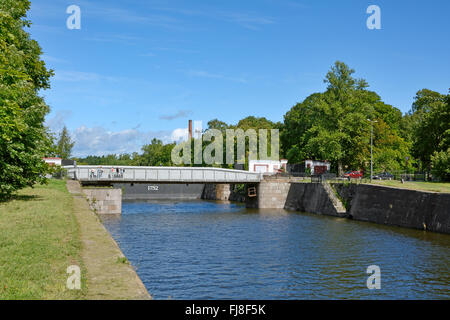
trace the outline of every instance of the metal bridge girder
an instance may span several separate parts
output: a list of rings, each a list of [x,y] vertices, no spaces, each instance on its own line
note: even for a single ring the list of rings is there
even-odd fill
[[[259,173],[230,169],[207,167],[143,167],[121,166],[67,166],[63,168],[68,170],[68,176],[82,182],[97,183],[119,182],[142,183],[148,182],[163,183],[246,183],[251,182],[255,183],[261,181],[261,174]]]

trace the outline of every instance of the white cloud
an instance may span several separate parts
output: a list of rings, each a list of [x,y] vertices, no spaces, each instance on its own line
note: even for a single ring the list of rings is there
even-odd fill
[[[170,29],[177,29],[182,30],[180,23],[182,22],[176,18],[168,15],[162,14],[147,13],[145,14],[138,13],[134,11],[124,9],[116,7],[107,7],[94,5],[90,5],[86,11],[88,15],[91,15],[101,19],[112,21],[115,23],[119,22],[136,24],[137,23],[163,28]]]
[[[171,141],[176,142],[186,141],[188,138],[188,129],[186,128],[179,128],[174,130],[173,129],[171,136]]]
[[[103,34],[99,35],[96,35],[87,37],[84,39],[88,41],[101,42],[116,42],[124,44],[135,44],[140,42],[144,39],[143,38],[131,35],[111,34]]]
[[[165,8],[159,7],[154,10],[158,10],[180,14],[188,16],[196,16],[209,19],[213,19],[227,22],[237,24],[245,28],[253,30],[259,30],[259,27],[275,23],[275,19],[271,17],[265,16],[258,13],[252,13],[236,12],[212,10],[193,10],[176,8],[164,7]]]
[[[168,115],[163,115],[159,117],[159,119],[164,120],[172,120],[180,118],[184,118],[187,117],[192,114],[192,111],[190,110],[179,110],[177,113]]]
[[[110,154],[117,154],[137,152],[141,153],[141,147],[146,144],[150,143],[153,138],[161,139],[164,143],[179,142],[187,139],[188,132],[188,128],[179,128],[172,131],[151,131],[145,132],[137,130],[137,128],[118,131],[111,131],[101,127],[94,127],[90,128],[82,126],[73,131],[71,135],[75,143],[73,155],[77,157],[84,157],[88,155],[96,155],[98,156]]]
[[[275,21],[273,18],[256,15],[252,15],[244,13],[226,13],[228,14],[224,14],[224,18],[229,21],[232,22],[236,23],[246,28],[253,30],[258,30],[260,26],[267,25],[275,23]]]
[[[48,63],[67,63],[67,60],[62,59],[47,55],[45,55],[45,54],[41,56],[41,59]]]
[[[96,73],[90,72],[68,71],[56,71],[55,75],[54,80],[58,81],[73,82],[95,81],[96,82],[103,80],[116,82],[120,80],[118,77],[106,76]]]
[[[50,128],[51,132],[56,133],[57,133],[62,130],[66,120],[72,115],[72,111],[70,110],[59,110],[61,111],[56,111],[55,115],[52,118],[46,119],[45,125],[49,128]]]
[[[247,80],[243,78],[230,77],[215,73],[211,73],[207,71],[199,70],[189,70],[187,73],[189,76],[207,78],[215,79],[219,79],[236,82],[243,83],[247,83]]]

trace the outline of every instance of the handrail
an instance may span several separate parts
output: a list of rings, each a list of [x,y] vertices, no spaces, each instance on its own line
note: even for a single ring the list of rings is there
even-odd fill
[[[211,167],[151,167],[131,166],[95,165],[97,166],[81,165],[79,166],[64,166],[71,178],[82,181],[116,182],[121,181],[134,182],[165,182],[196,183],[208,182],[213,183],[236,183],[257,182],[261,181],[262,177],[260,173],[231,169]]]

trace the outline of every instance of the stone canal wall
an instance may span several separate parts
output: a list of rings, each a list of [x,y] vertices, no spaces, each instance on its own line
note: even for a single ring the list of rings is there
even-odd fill
[[[266,179],[255,185],[256,189],[256,197],[247,197],[246,204],[247,208],[272,209],[281,209],[285,208],[285,206],[289,191],[291,187],[291,184],[288,179]]]
[[[283,208],[287,210],[299,211],[339,217],[345,217],[356,220],[430,231],[450,234],[450,194],[426,192],[365,184],[338,184],[326,185],[319,183],[296,183],[281,179],[267,179],[256,185],[257,196],[251,198],[247,197],[246,204],[248,208],[271,209],[278,209]]]
[[[450,233],[450,194],[417,191],[380,186],[360,184],[356,185],[348,184],[334,184],[333,187],[337,192],[346,205],[348,216],[356,220],[373,222],[381,224],[426,230],[443,233]]]
[[[319,183],[292,183],[289,190],[284,208],[288,210],[307,212],[311,213],[341,217],[347,216],[346,211],[338,210],[331,199],[323,185]]]
[[[132,265],[128,263],[118,263],[118,261],[127,261],[125,256],[116,242],[111,236],[104,226],[101,221],[91,209],[82,194],[87,195],[95,195],[98,197],[106,196],[106,191],[114,191],[109,194],[119,196],[114,189],[82,189],[78,181],[71,180],[67,180],[67,190],[73,197],[73,213],[79,226],[79,235],[81,243],[81,257],[87,272],[83,277],[86,278],[87,286],[87,295],[80,298],[91,300],[121,300],[128,299],[132,300],[151,299],[151,297]]]
[[[236,201],[245,201],[248,208],[271,209],[283,209],[340,217],[346,217],[357,220],[450,234],[450,194],[426,192],[365,184],[347,184],[341,183],[325,186],[320,183],[303,183],[281,178],[267,178],[258,184],[250,185],[256,187],[256,197],[249,197],[232,191],[234,188],[228,184],[211,184],[199,185],[196,189],[201,188],[201,199],[209,200]],[[122,205],[122,189],[98,188],[84,188],[83,192],[88,198],[91,208],[100,214],[120,214]],[[181,197],[186,198],[192,195],[194,199],[199,190],[193,190],[191,186],[186,193],[181,192]],[[176,190],[172,189],[170,195]]]
[[[208,200],[213,200],[226,201],[230,200],[231,190],[230,184],[205,184],[201,198],[201,199]]]
[[[82,188],[83,192],[86,196],[88,200],[90,206],[96,213],[101,214],[121,214],[122,208],[122,189],[102,188]]]

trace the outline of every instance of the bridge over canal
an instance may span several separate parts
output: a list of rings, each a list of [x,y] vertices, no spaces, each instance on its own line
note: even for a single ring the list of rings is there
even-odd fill
[[[331,188],[326,188],[321,184],[313,185],[314,192],[310,192],[308,196],[301,192],[291,192],[291,179],[274,176],[266,176],[260,173],[239,170],[208,167],[161,167],[125,166],[81,166],[65,166],[69,177],[80,182],[83,186],[110,186],[114,188],[82,188],[93,208],[99,213],[121,213],[122,199],[122,188],[117,188],[117,184],[144,184],[148,183],[161,184],[196,184],[213,185],[216,190],[216,200],[227,200],[230,193],[230,185],[237,184],[243,184],[252,185],[255,193],[246,197],[246,207],[265,209],[284,209],[289,193],[295,203],[302,197],[315,204],[321,203],[330,208],[338,217],[346,212],[342,205],[338,205],[340,201],[336,196]],[[300,183],[299,187],[303,190],[306,184]]]
[[[229,184],[254,183],[258,183],[263,179],[260,173],[251,172],[239,170],[208,167],[155,167],[133,166],[81,166],[67,166],[68,174],[71,178],[79,181],[84,185],[110,185],[114,183],[175,183],[198,184],[206,184],[211,183],[216,184],[220,184],[224,183]]]

